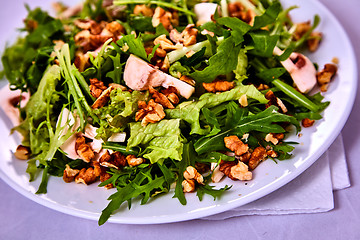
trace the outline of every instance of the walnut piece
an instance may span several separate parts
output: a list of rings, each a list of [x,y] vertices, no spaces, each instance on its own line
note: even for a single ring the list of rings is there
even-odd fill
[[[250,25],[253,25],[254,21],[254,19],[256,15],[253,10],[249,9],[247,9],[239,2],[232,2],[228,4],[228,11],[230,16],[238,18],[247,23]]]
[[[134,13],[136,15],[140,15],[140,14],[147,17],[152,17],[154,13],[153,9],[149,7],[144,4],[140,5],[136,5],[134,8],[133,14]]]
[[[141,123],[142,126],[146,126],[149,123],[154,123],[159,121],[165,117],[165,113],[162,105],[161,105],[157,103],[152,99],[151,98],[147,105],[144,101],[139,101],[138,104],[139,111],[135,113],[135,121],[142,120]]]
[[[184,172],[183,175],[186,180],[190,180],[193,179],[200,184],[203,184],[203,177],[194,167],[190,166],[188,166]]]
[[[162,8],[161,7],[157,7],[153,15],[152,22],[153,27],[157,27],[160,23],[162,23],[165,29],[169,30],[173,28],[172,24],[177,25],[178,19],[178,18],[177,14],[172,13],[168,11],[166,11]]]
[[[82,136],[78,136],[76,139],[75,148],[76,152],[84,162],[90,162],[95,156],[93,151],[90,146],[86,143],[85,142],[85,138]]]
[[[315,120],[312,120],[308,118],[306,118],[302,120],[302,126],[306,128],[313,126],[313,125],[315,122]]]
[[[309,51],[314,52],[318,49],[320,43],[322,38],[322,33],[318,32],[312,32],[310,35],[310,39],[307,40],[307,46],[309,50]]]
[[[86,169],[86,168],[81,169],[77,176],[75,178],[75,182],[78,183],[82,183],[86,185],[92,184],[92,183],[96,182],[98,177],[93,167],[89,167],[89,168]]]
[[[284,138],[284,134],[280,134],[270,133],[265,136],[265,140],[266,142],[270,142],[274,144],[275,145],[277,145],[281,139],[282,140]]]
[[[22,145],[18,145],[18,146],[14,154],[15,157],[20,160],[25,160],[29,159],[30,155],[31,155],[31,151],[30,148]]]
[[[279,111],[280,109],[282,113],[286,113],[287,112],[287,108],[286,107],[281,100],[281,99],[276,97],[274,93],[270,90],[266,92],[265,97],[265,98],[269,100],[267,104],[266,103],[266,108],[267,108],[272,105],[279,107]]]
[[[214,81],[216,82],[208,83],[204,83],[202,84],[206,91],[215,93],[216,92],[222,92],[230,90],[235,86],[234,82],[224,81]]]
[[[126,155],[126,160],[129,166],[134,167],[139,165],[145,162],[145,159],[144,159],[140,157],[137,158],[135,155],[128,155],[127,157]]]
[[[326,92],[329,84],[331,80],[335,75],[337,71],[337,66],[334,64],[325,64],[324,69],[317,73],[316,76],[318,84],[320,86],[320,90],[323,92]]]
[[[111,86],[109,87],[101,93],[101,94],[96,100],[91,107],[91,108],[96,109],[100,108],[106,105],[106,104],[110,99],[110,94],[112,90],[114,90],[115,89]]]
[[[93,78],[89,80],[90,82],[90,87],[89,85],[91,95],[96,98],[99,98],[102,92],[107,89],[107,88],[101,80],[100,82],[97,78]]]
[[[111,154],[110,155],[109,151],[107,151],[100,157],[99,162],[101,166],[106,167],[118,169],[122,167],[126,166],[127,163],[125,155],[124,155],[119,152],[114,152]]]
[[[265,148],[260,146],[260,147],[255,148],[249,160],[248,165],[251,170],[253,170],[258,166],[261,161],[265,160],[266,156],[267,158],[267,153]]]
[[[249,171],[249,167],[244,163],[240,161],[238,163],[230,168],[230,174],[232,179],[237,179],[242,181],[251,180],[252,178],[252,172]]]
[[[184,179],[186,180],[183,180],[182,184],[183,190],[183,192],[187,193],[188,192],[194,192],[195,190],[195,180],[192,179],[188,180]]]
[[[70,183],[70,182],[74,181],[75,177],[80,171],[81,170],[75,169],[71,169],[69,165],[67,164],[66,163],[66,167],[63,174],[63,179],[66,183]]]
[[[159,92],[156,90],[151,86],[149,86],[149,93],[152,94],[152,99],[153,97],[155,102],[160,104],[165,108],[173,109],[174,107],[172,103],[170,101],[164,94]]]
[[[243,143],[238,137],[233,135],[234,136],[229,136],[224,138],[225,146],[232,151],[238,156],[240,156],[244,154],[249,151],[249,149],[248,145]]]

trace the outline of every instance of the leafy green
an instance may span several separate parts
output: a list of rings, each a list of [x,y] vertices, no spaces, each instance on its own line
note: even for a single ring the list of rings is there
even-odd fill
[[[166,114],[167,118],[179,118],[185,121],[190,124],[191,128],[190,134],[194,134],[205,135],[209,133],[209,129],[205,129],[201,127],[199,120],[200,114],[200,110],[203,108],[211,108],[216,106],[224,102],[241,99],[239,98],[245,94],[250,98],[256,99],[261,103],[267,103],[267,99],[252,85],[240,85],[229,91],[223,92],[219,94],[208,93],[204,94],[196,101],[187,101],[180,104],[174,109],[167,109]]]
[[[209,61],[209,65],[202,70],[197,70],[189,75],[193,79],[198,82],[210,82],[214,80],[218,76],[227,74],[233,71],[237,66],[237,62],[240,49],[240,45],[237,46],[233,36],[227,38],[221,42],[217,49],[217,53],[211,57],[210,57]]]
[[[147,61],[147,54],[144,47],[142,40],[140,37],[136,37],[134,34],[131,34],[124,36],[120,39],[116,43],[124,49],[129,49],[124,52],[128,52],[127,51],[141,58],[146,61]]]
[[[163,120],[159,122],[155,123],[151,123],[146,126],[142,126],[140,122],[134,122],[130,123],[130,137],[128,141],[127,149],[134,147],[139,147],[145,150],[143,157],[149,159],[151,163],[159,162],[161,164],[165,158],[169,158],[180,161],[183,149],[183,140],[181,136],[180,125],[180,119],[171,119],[169,120]]]
[[[200,185],[197,190],[197,195],[200,201],[202,201],[204,194],[208,194],[212,196],[214,199],[214,201],[219,198],[223,193],[231,188],[232,187],[227,185],[222,188],[218,189],[214,189],[215,186],[205,185]]]
[[[237,18],[229,17],[223,17],[217,19],[217,23],[225,26],[231,29],[231,35],[234,39],[234,42],[236,46],[243,42],[244,40],[244,36],[251,28],[251,26],[241,20]]]

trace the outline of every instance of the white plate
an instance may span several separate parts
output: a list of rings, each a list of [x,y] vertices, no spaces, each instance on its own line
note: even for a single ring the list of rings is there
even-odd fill
[[[320,67],[331,61],[334,56],[340,59],[340,65],[337,77],[331,84],[329,90],[325,95],[326,100],[330,100],[332,104],[325,110],[323,120],[317,122],[314,127],[302,130],[302,138],[294,136],[289,139],[300,142],[293,153],[295,157],[290,160],[282,161],[277,164],[270,160],[263,162],[254,172],[254,180],[248,182],[246,186],[244,182],[223,181],[219,186],[227,184],[234,186],[219,200],[215,201],[209,196],[205,197],[201,203],[194,194],[185,194],[188,202],[186,206],[182,206],[177,199],[172,198],[173,193],[163,195],[151,200],[145,205],[141,205],[135,200],[130,211],[125,204],[109,220],[110,222],[134,224],[166,223],[200,218],[225,211],[251,202],[268,194],[284,185],[296,177],[305,170],[323,154],[340,132],[348,117],[354,101],[357,84],[356,62],[351,44],[345,32],[333,15],[321,4],[317,1],[305,0],[301,1],[293,0],[283,1],[285,8],[297,4],[300,8],[291,12],[295,22],[310,20],[316,14],[320,15],[321,23],[318,28],[324,35],[324,39],[318,51],[310,56],[312,60],[318,63]],[[36,195],[35,193],[39,185],[41,176],[34,182],[29,182],[28,176],[25,172],[27,163],[16,159],[11,154],[19,142],[13,137],[7,137],[11,125],[1,111],[0,130],[4,136],[0,141],[0,177],[17,191],[36,202],[61,212],[85,218],[98,220],[102,209],[108,205],[107,197],[115,190],[106,190],[95,185],[87,186],[73,183],[65,184],[61,178],[50,177],[47,195]]]

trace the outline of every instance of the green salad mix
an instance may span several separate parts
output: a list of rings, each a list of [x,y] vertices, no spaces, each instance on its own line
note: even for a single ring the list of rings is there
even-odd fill
[[[90,184],[100,180],[99,187],[117,189],[109,198],[109,203],[102,212],[99,223],[104,224],[116,209],[126,202],[130,208],[132,199],[137,198],[144,204],[157,195],[170,192],[182,204],[186,204],[186,193],[195,191],[200,201],[206,193],[217,199],[232,186],[217,187],[211,182],[218,182],[225,176],[234,180],[247,181],[253,179],[253,171],[259,163],[269,158],[275,161],[289,159],[296,143],[286,141],[286,135],[299,133],[301,126],[308,127],[321,118],[320,113],[329,105],[314,88],[318,84],[323,92],[337,68],[332,64],[320,72],[308,58],[298,52],[307,49],[314,52],[321,39],[322,34],[314,31],[320,20],[317,15],[311,22],[293,23],[288,13],[296,7],[284,9],[278,0],[210,0],[205,2],[194,0],[87,0],[73,7],[56,4],[57,18],[39,8],[31,9],[27,6],[28,14],[24,22],[23,35],[14,43],[6,47],[2,55],[3,73],[9,82],[10,90],[31,95],[26,103],[20,101],[17,106],[21,123],[12,129],[22,135],[22,142],[15,155],[28,161],[27,171],[32,182],[42,170],[42,179],[37,194],[47,193],[47,182],[50,175],[62,177],[67,182]]]

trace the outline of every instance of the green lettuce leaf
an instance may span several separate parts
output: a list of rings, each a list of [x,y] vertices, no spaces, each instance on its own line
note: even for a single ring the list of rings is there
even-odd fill
[[[155,123],[151,123],[146,126],[142,126],[140,122],[130,123],[130,136],[127,147],[129,149],[133,147],[140,147],[141,149],[145,149],[145,153],[142,157],[149,159],[151,163],[157,162],[162,163],[164,159],[169,158],[180,161],[183,149],[183,140],[181,136],[180,125],[180,119],[172,119],[168,120],[163,120],[159,122]]]
[[[240,85],[229,91],[223,92],[219,94],[209,93],[204,94],[196,101],[187,101],[180,104],[174,109],[167,109],[166,114],[167,118],[179,118],[190,124],[191,128],[190,134],[194,134],[205,135],[209,133],[209,129],[205,129],[201,127],[199,120],[200,114],[200,110],[203,108],[211,108],[216,106],[222,103],[234,100],[238,100],[242,95],[246,94],[250,98],[256,99],[261,103],[267,103],[268,100],[264,97],[264,95],[257,90],[253,85]]]

